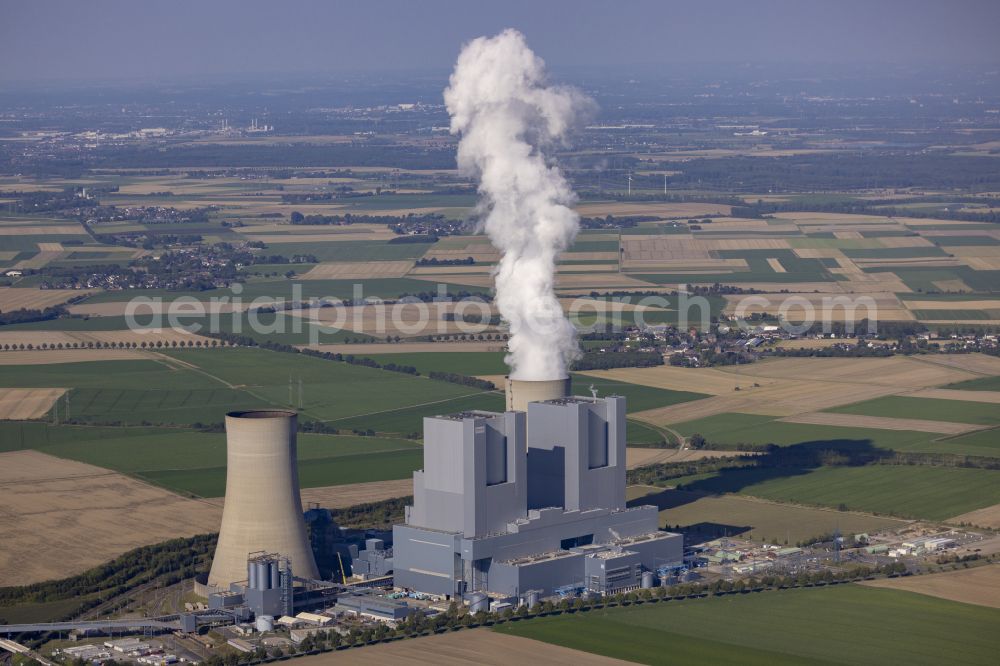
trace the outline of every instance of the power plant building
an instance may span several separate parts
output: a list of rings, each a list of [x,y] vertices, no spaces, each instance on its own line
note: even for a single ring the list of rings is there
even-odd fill
[[[639,587],[643,572],[683,561],[682,535],[659,531],[657,506],[625,506],[625,398],[558,397],[526,402],[526,410],[500,412],[472,411],[424,419],[424,469],[414,472],[414,498],[405,515],[405,523],[393,528],[393,565],[396,586],[435,595],[457,597],[480,593],[498,597],[546,596],[567,588],[603,593]],[[558,389],[554,383],[543,387],[543,393],[566,394],[565,382]]]

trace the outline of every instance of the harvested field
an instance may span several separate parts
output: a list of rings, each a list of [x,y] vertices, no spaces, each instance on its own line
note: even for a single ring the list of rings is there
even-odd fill
[[[1000,566],[995,564],[955,571],[899,578],[874,580],[860,583],[867,586],[903,590],[964,603],[996,608],[1000,608]]]
[[[919,359],[899,356],[884,358],[798,358],[770,359],[754,364],[749,374],[758,377],[798,380],[804,378],[816,382],[852,382],[863,381],[868,384],[874,384],[902,389],[931,387],[974,378],[971,373],[941,365],[924,362],[923,357]],[[724,372],[735,372],[728,369]],[[1000,359],[995,359],[999,365]],[[746,370],[739,373],[746,374]]]
[[[413,494],[413,482],[411,478],[395,480],[349,484],[336,486],[308,488],[301,491],[302,505],[307,506],[311,503],[317,503],[326,508],[343,508],[363,503],[375,502],[398,497],[403,497]]]
[[[20,260],[13,265],[13,268],[20,270],[29,269],[34,269],[43,268],[51,262],[63,258],[64,251],[51,251],[43,250],[29,258]],[[39,246],[46,245],[40,242]]]
[[[561,264],[556,267],[557,273],[588,273],[592,272],[615,273],[619,272],[617,263],[608,263],[606,264]]]
[[[0,312],[8,312],[21,309],[42,309],[64,303],[73,297],[91,293],[87,290],[63,290],[57,289],[45,290],[29,288],[5,287],[0,287]]]
[[[915,360],[922,362],[968,372],[979,376],[986,375],[992,376],[1000,374],[1000,358],[980,353],[973,353],[969,354],[946,354],[924,355]]]
[[[635,413],[634,418],[656,424],[668,424],[729,412],[769,415],[785,417],[817,411],[881,396],[897,394],[974,378],[980,375],[920,359],[896,356],[888,358],[790,358],[761,361],[745,369],[695,369],[660,366],[652,368],[625,368],[602,371],[589,371],[584,374],[653,387],[707,393],[713,397]]]
[[[86,233],[80,225],[42,225],[8,226],[0,226],[0,236],[43,235],[85,235]]]
[[[1000,300],[996,299],[982,300],[969,300],[955,301],[941,300],[937,301],[919,300],[908,300],[904,301],[904,305],[908,308],[916,310],[951,310],[959,308],[966,310],[977,310],[1000,309]]]
[[[717,414],[733,412],[784,417],[807,412],[817,411],[855,402],[897,393],[898,389],[886,386],[858,384],[815,382],[803,380],[784,380],[776,384],[743,390],[738,392],[631,414],[632,418],[660,425],[707,417]]]
[[[311,503],[316,503],[325,508],[344,508],[363,503],[377,502],[388,499],[412,495],[413,485],[412,478],[395,480],[357,483],[323,487],[303,488],[300,493],[303,506],[307,506]],[[217,497],[203,500],[222,508],[224,501],[224,497]]]
[[[715,395],[731,395],[737,386],[744,388],[751,388],[756,378],[745,376],[741,377],[713,368],[686,368],[665,365],[648,368],[623,368],[604,370],[583,371],[581,374],[628,383],[673,390],[682,390]],[[765,380],[762,385],[775,384],[778,380]]]
[[[5,535],[0,544],[0,586],[17,585],[70,576],[107,561],[131,549],[173,538],[217,531],[221,518],[221,509],[208,503],[187,499],[129,477],[90,465],[58,458],[34,451],[0,452],[0,530]]]
[[[1000,391],[957,390],[955,389],[925,389],[907,394],[909,397],[978,402],[1000,404]]]
[[[5,332],[0,330],[0,349],[5,345],[26,345],[31,344],[37,347],[44,344],[51,346],[61,345],[86,345],[90,343],[113,343],[117,344],[124,343],[149,346],[161,343],[167,346],[196,344],[200,342],[204,346],[210,346],[214,340],[195,334],[188,333],[182,330],[168,329],[144,329],[135,331],[127,330],[105,331],[36,331],[24,330]]]
[[[503,351],[503,342],[441,342],[433,343],[429,342],[397,343],[390,344],[384,343],[327,344],[310,345],[307,347],[323,352],[362,355],[372,355],[388,353],[459,352],[488,352]]]
[[[39,418],[48,413],[54,403],[65,393],[66,389],[59,388],[26,389],[12,388],[0,388],[0,420],[26,420]]]
[[[420,266],[415,267],[408,272],[409,276],[428,275],[433,275],[438,276],[445,275],[449,276],[457,274],[490,274],[495,266],[487,264],[481,265]]]
[[[954,435],[981,429],[981,425],[907,418],[900,418],[819,412],[813,412],[787,417],[779,420],[786,422],[818,425],[869,428],[892,430],[917,431]]]
[[[468,664],[477,664],[485,666],[507,666],[512,663],[531,664],[550,664],[556,666],[601,666],[624,665],[633,663],[530,639],[498,633],[484,628],[479,628],[366,647],[360,650],[339,651],[300,658],[302,666],[332,666],[341,664],[364,666],[401,666],[425,664],[437,666],[464,666]]]
[[[783,273],[787,272],[783,265],[781,263],[779,259],[775,258],[768,258],[767,261],[769,265],[775,272],[779,273]]]
[[[346,279],[391,278],[403,277],[414,265],[414,261],[372,261],[368,262],[322,262],[301,276],[301,279],[311,280]]]
[[[0,366],[57,364],[94,361],[133,360],[140,360],[154,358],[154,353],[140,350],[92,349],[79,349],[67,350],[56,350],[10,351],[0,352]]]
[[[622,238],[623,259],[631,267],[649,267],[658,262],[666,262],[666,266],[682,265],[684,261],[692,262],[694,266],[713,266],[734,268],[747,265],[744,259],[736,259],[732,264],[713,256],[711,252],[721,250],[777,250],[788,249],[789,245],[786,240],[769,238],[749,239],[711,239],[695,238],[683,235],[670,236],[654,235],[629,235]]]
[[[628,470],[648,465],[663,463],[685,462],[704,459],[740,455],[757,455],[753,453],[744,453],[728,450],[696,450],[688,449],[684,450],[660,448],[627,447],[626,452],[626,462]]]
[[[993,529],[1000,529],[1000,504],[996,504],[959,515],[949,519],[947,522],[959,524],[969,524],[981,527]]]

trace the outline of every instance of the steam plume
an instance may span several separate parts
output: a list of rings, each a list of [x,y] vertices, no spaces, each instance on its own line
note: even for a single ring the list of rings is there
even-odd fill
[[[467,44],[460,54],[444,97],[451,119],[451,133],[462,134],[458,149],[458,168],[479,175],[480,211],[484,216],[484,229],[502,256],[495,272],[497,308],[510,327],[509,355],[505,359],[515,380],[555,380],[566,376],[569,363],[579,354],[574,328],[566,318],[554,293],[555,262],[557,255],[571,244],[580,226],[577,214],[570,207],[576,197],[559,169],[548,162],[543,150],[564,139],[579,112],[592,104],[574,89],[546,85],[544,62],[531,51],[521,33],[510,28],[492,38],[480,37]]]

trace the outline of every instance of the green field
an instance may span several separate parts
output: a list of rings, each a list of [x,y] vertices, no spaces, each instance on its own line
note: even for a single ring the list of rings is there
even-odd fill
[[[739,536],[761,542],[791,545],[839,530],[844,534],[865,533],[904,526],[905,521],[857,512],[843,512],[828,508],[809,507],[765,501],[736,494],[706,495],[669,488],[645,486],[630,486],[627,491],[630,506],[652,504],[659,508],[660,525],[668,530],[681,529],[687,532],[694,532],[704,538]]]
[[[679,489],[712,494],[741,493],[777,501],[849,509],[908,518],[943,520],[980,508],[1000,503],[1000,470],[923,466],[871,465],[867,466],[828,466],[811,469],[794,467],[729,469],[692,479],[677,479]]]
[[[206,497],[224,496],[226,472],[226,446],[224,433],[206,433],[182,429],[67,426],[53,426],[41,423],[9,423],[0,423],[0,452],[29,448],[59,457],[71,459],[132,475],[178,492]],[[418,442],[402,439],[299,433],[297,440],[300,485],[305,488],[405,478],[422,465],[422,449]]]
[[[406,450],[402,451],[366,453],[301,461],[298,466],[300,488],[306,488],[408,478],[413,471],[422,467],[423,459],[421,450]],[[161,470],[134,472],[134,476],[178,492],[205,497],[222,497],[225,493],[226,467],[213,467],[188,470]]]
[[[162,423],[167,424],[220,423],[226,411],[267,406],[286,406],[298,403],[298,385],[302,381],[302,418],[309,420],[333,420],[438,403],[483,393],[477,389],[421,377],[289,353],[273,352],[258,348],[240,348],[191,351],[162,351],[164,355],[180,360],[177,364],[152,360],[87,362],[33,366],[8,366],[0,376],[0,387],[71,387],[70,417],[92,422]],[[378,420],[369,419],[365,427],[381,430]],[[60,406],[61,419],[66,417]]]
[[[455,373],[471,376],[507,374],[508,368],[503,361],[505,353],[501,352],[432,352],[404,353],[392,352],[394,346],[388,343],[385,347],[386,353],[377,353],[366,352],[364,356],[369,357],[381,364],[395,363],[399,365],[416,367],[419,372],[426,374],[432,371]]]
[[[768,416],[734,413],[727,413],[675,424],[670,426],[687,437],[695,433],[701,434],[712,444],[725,448],[735,448],[740,444],[775,444],[780,446],[807,445],[815,448],[826,445],[830,448],[861,447],[920,453],[950,453],[962,455],[1000,456],[1000,438],[987,432],[953,437],[927,432],[788,423],[775,420]]]
[[[733,664],[770,666],[774,664],[948,664],[985,664],[994,662],[1000,643],[995,627],[1000,623],[1000,610],[949,601],[907,592],[870,588],[852,584],[819,589],[800,589],[604,609],[508,623],[495,627],[497,631],[626,660],[648,664]]]
[[[299,410],[307,419],[330,420],[457,398],[482,393],[477,389],[426,378],[293,354],[254,349],[238,349],[191,351],[171,351],[166,354],[197,366],[202,371],[231,384],[245,386],[247,391],[268,404],[288,405],[289,379],[293,382],[293,401],[297,402],[297,382],[301,379],[303,386],[303,407]]]
[[[979,310],[967,309],[918,309],[911,311],[916,319],[923,321],[940,321],[940,322],[973,320],[982,321],[994,320],[1000,318],[1000,310],[994,309]]]
[[[1000,425],[1000,408],[995,404],[966,401],[920,398],[901,396],[886,396],[866,401],[824,410],[829,412],[899,418],[916,418],[928,420],[985,425]]]
[[[467,396],[423,404],[417,406],[389,409],[331,421],[330,425],[343,430],[354,429],[373,429],[379,432],[395,433],[404,435],[415,434],[422,437],[423,417],[454,413],[469,410],[503,411],[505,407],[505,399],[502,392],[478,392]]]
[[[942,388],[962,390],[991,391],[1000,391],[1000,376],[991,376],[949,384]]]

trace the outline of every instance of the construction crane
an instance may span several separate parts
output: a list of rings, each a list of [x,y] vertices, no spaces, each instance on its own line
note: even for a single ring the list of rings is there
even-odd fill
[[[346,584],[346,575],[341,555],[338,551],[337,555],[340,571],[342,579],[342,583]]]

